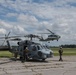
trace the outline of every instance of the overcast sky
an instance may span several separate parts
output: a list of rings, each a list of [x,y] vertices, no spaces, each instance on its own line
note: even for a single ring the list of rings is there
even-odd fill
[[[6,34],[10,31],[11,31],[11,35],[18,34],[29,34],[31,33],[36,34],[40,32],[47,32],[46,28],[47,29],[49,29],[57,34],[61,36],[61,37],[58,42],[56,41],[52,41],[51,44],[52,45],[70,44],[76,44],[76,0],[0,0],[0,36],[2,36]]]

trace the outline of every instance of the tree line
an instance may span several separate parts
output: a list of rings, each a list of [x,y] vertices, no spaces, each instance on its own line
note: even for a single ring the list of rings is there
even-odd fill
[[[68,44],[64,45],[61,45],[62,48],[76,48],[76,45],[74,44],[66,45]]]

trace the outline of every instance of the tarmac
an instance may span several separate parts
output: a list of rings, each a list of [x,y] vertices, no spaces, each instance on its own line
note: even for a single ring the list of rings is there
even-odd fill
[[[0,75],[76,75],[76,56],[63,56],[63,61],[59,61],[58,62],[59,58],[58,56],[54,56],[53,58],[49,58],[44,61],[35,60],[25,61],[23,64],[18,58],[15,62],[14,58],[0,58]]]

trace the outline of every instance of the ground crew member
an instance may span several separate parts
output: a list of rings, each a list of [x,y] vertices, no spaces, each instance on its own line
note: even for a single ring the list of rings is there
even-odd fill
[[[26,52],[25,59],[28,60],[28,53],[29,51],[27,46],[25,50]]]
[[[28,54],[27,56],[28,51],[28,47],[25,47],[24,51],[23,49],[23,61],[28,59]]]
[[[18,52],[16,48],[14,55],[16,61],[17,60]]]
[[[60,47],[59,52],[59,58],[60,56],[59,61],[63,61],[62,58],[63,51],[62,47]]]

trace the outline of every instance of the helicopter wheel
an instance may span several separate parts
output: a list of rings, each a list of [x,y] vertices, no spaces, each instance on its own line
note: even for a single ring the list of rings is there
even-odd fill
[[[27,62],[29,59],[27,55],[25,59]]]
[[[22,60],[24,58],[20,56],[20,60]]]
[[[42,61],[45,61],[45,59],[42,59]]]

